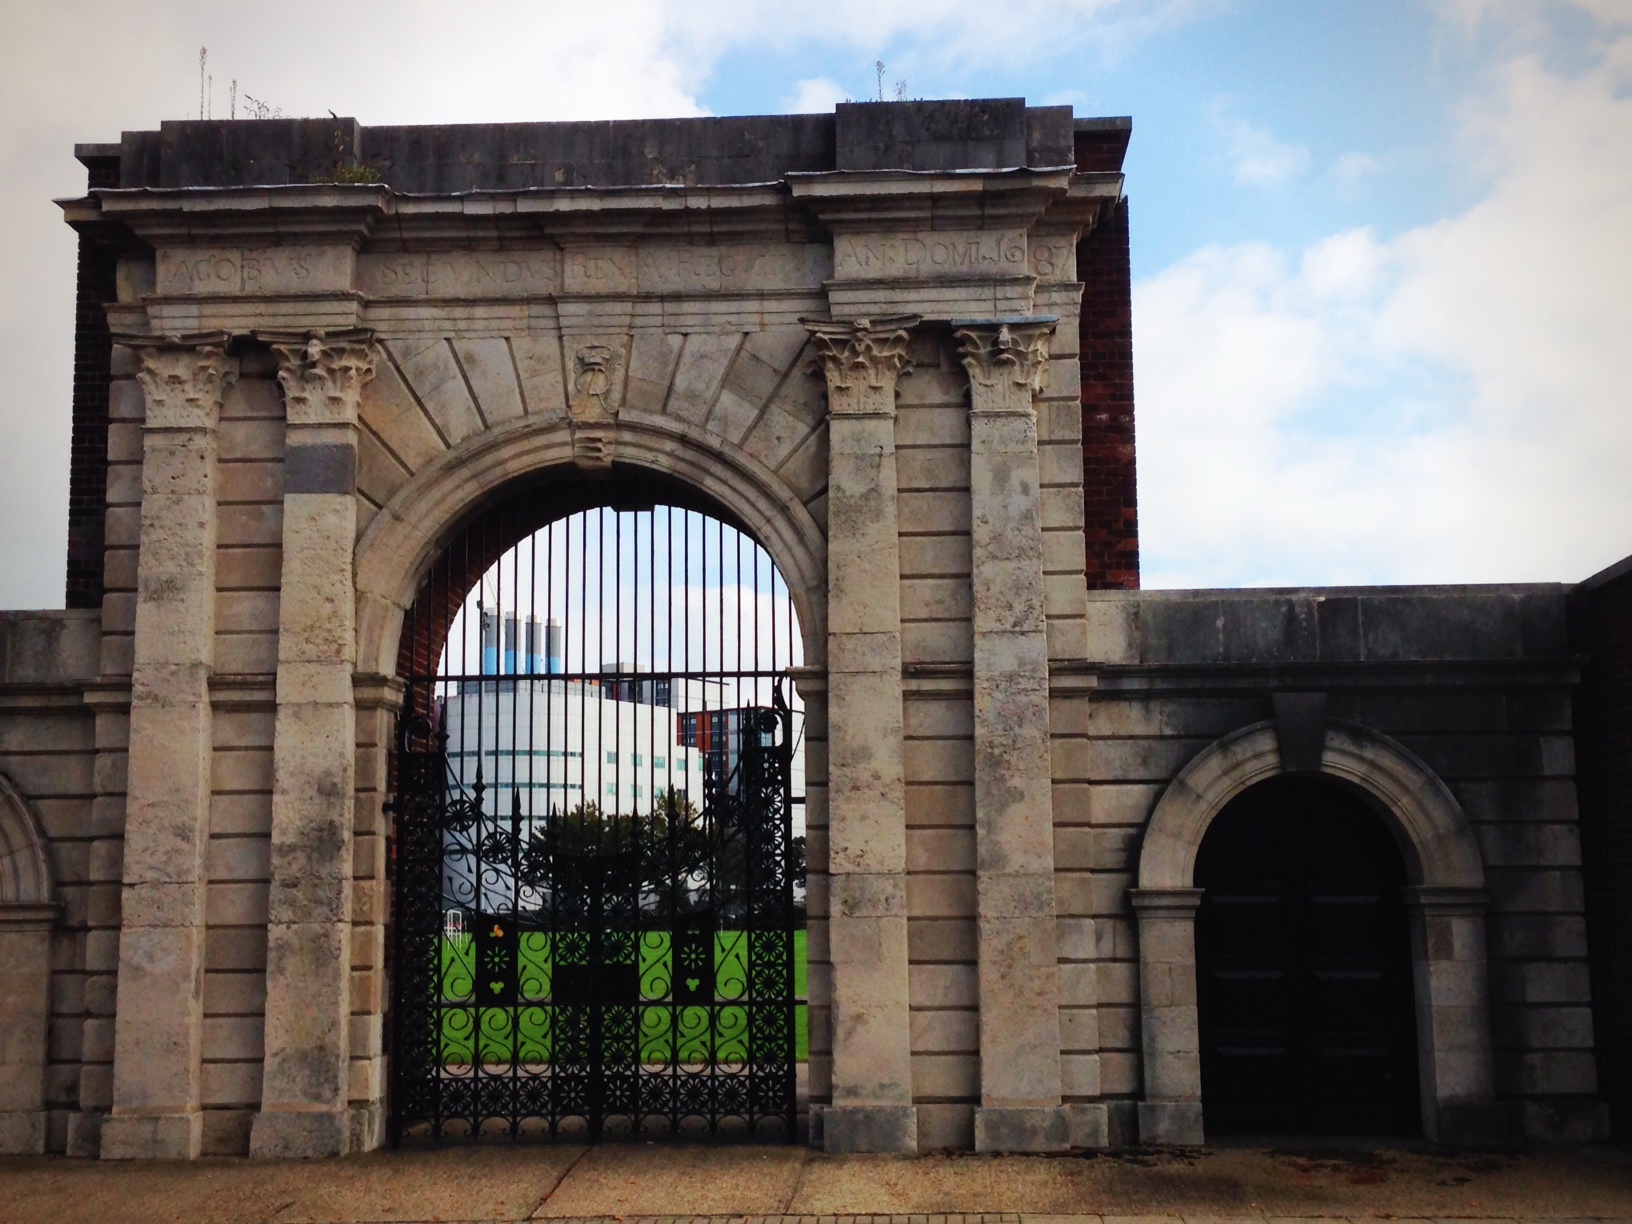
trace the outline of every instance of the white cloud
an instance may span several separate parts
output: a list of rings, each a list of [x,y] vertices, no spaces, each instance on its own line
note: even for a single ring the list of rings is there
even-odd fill
[[[1381,160],[1369,154],[1357,151],[1348,151],[1336,158],[1330,170],[1331,177],[1346,189],[1356,188],[1382,171],[1384,167]]]
[[[1313,245],[1296,264],[1260,245],[1201,251],[1138,286],[1134,305],[1139,364],[1141,513],[1148,581],[1155,585],[1357,581],[1465,581],[1578,578],[1632,550],[1632,391],[1632,160],[1632,36],[1605,44],[1594,66],[1575,77],[1559,75],[1527,55],[1506,64],[1491,95],[1468,107],[1462,135],[1469,154],[1493,176],[1487,197],[1462,214],[1383,240],[1362,229]]]
[[[1307,147],[1282,142],[1271,133],[1244,120],[1225,113],[1226,105],[1222,99],[1214,108],[1214,121],[1221,133],[1232,168],[1234,181],[1240,185],[1270,189],[1286,185],[1307,170],[1310,155]]]
[[[1038,52],[1034,38],[992,37],[989,7],[974,0],[832,0],[820,6],[771,5],[760,0],[702,0],[685,6],[656,0],[603,0],[593,5],[527,0],[371,0],[337,5],[319,0],[283,0],[273,21],[257,6],[208,0],[7,0],[3,14],[11,57],[0,80],[0,422],[0,522],[7,528],[7,564],[0,568],[0,607],[60,605],[66,515],[75,241],[49,200],[82,193],[85,171],[72,160],[73,143],[105,141],[198,112],[198,47],[209,46],[215,117],[227,113],[230,84],[293,115],[349,114],[368,124],[631,118],[702,114],[699,94],[723,55],[748,45],[783,47],[802,40],[853,54],[860,65],[886,58],[891,82],[904,76],[914,94],[955,66],[1024,68]],[[1051,56],[1119,45],[1226,5],[1232,0],[1012,0],[1004,12],[1009,32],[1049,29]],[[798,103],[827,109],[845,91],[820,80],[801,83]]]
[[[833,111],[837,103],[845,101],[850,97],[848,91],[834,81],[824,77],[798,81],[792,96],[784,102],[782,109],[788,113],[821,113]]]

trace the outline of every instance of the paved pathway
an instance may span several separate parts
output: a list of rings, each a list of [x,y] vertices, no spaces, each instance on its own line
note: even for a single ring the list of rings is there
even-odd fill
[[[1187,1153],[1129,1153],[1051,1157],[829,1157],[800,1148],[717,1148],[611,1144],[600,1147],[482,1147],[375,1153],[333,1162],[257,1162],[221,1158],[188,1164],[114,1165],[56,1158],[0,1160],[0,1224],[171,1224],[350,1224],[357,1221],[448,1222],[538,1219],[605,1224],[1289,1224],[1295,1221],[1632,1220],[1632,1153],[1610,1148],[1555,1148],[1520,1154],[1462,1154],[1412,1150],[1219,1148]]]

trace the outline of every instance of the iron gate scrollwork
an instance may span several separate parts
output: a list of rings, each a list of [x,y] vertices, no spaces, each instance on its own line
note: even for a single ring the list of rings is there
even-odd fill
[[[552,641],[550,659],[518,640],[498,664],[484,646],[493,633],[483,612],[484,656],[479,668],[410,676],[395,749],[394,931],[392,948],[391,1137],[556,1136],[591,1140],[613,1135],[795,1138],[798,1110],[795,930],[803,921],[795,896],[804,861],[793,824],[796,728],[783,671],[631,673],[625,665],[568,672]],[[601,764],[650,768],[655,753],[668,785],[601,784]],[[640,737],[610,730],[609,711],[653,723]],[[524,640],[528,628],[518,615],[505,630]],[[580,779],[568,792],[566,763]]]

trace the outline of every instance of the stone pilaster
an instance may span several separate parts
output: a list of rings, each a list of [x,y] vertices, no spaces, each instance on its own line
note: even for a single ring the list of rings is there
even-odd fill
[[[222,395],[235,375],[222,336],[199,342],[142,345],[139,378],[146,397],[132,684],[112,1114],[101,1131],[103,1158],[195,1158],[201,1147],[200,1078],[205,908],[205,862],[211,791],[212,715],[208,686],[214,658],[217,434]]]
[[[361,390],[375,372],[373,348],[364,340],[311,338],[299,344],[274,344],[286,406],[282,555],[272,817],[265,1036],[261,1107],[251,1130],[251,1156],[337,1156],[349,1150],[348,1095],[351,944],[351,895],[356,731],[352,676],[355,660],[355,602],[353,552],[356,530],[357,423]]]
[[[917,1116],[912,1101],[908,966],[899,545],[895,426],[897,381],[907,363],[908,331],[916,317],[809,324],[827,381],[829,414],[828,555],[829,870],[832,983],[832,1104],[823,1115],[823,1142],[828,1151],[917,1151]]]
[[[970,453],[977,924],[980,999],[981,1105],[974,1118],[978,1151],[1062,1151],[1069,1142],[1061,1103],[1060,1025],[1055,921],[1048,664],[1037,420],[1032,397],[1045,388],[1052,319],[954,321],[971,390]]]
[[[1127,894],[1137,916],[1144,1096],[1138,1107],[1139,1143],[1148,1146],[1199,1146],[1204,1140],[1200,1069],[1200,1047],[1194,927],[1203,890],[1191,888],[1131,888]]]
[[[1431,1141],[1454,1146],[1486,1146],[1506,1144],[1521,1138],[1521,1126],[1496,1099],[1487,963],[1486,916],[1491,896],[1483,889],[1439,886],[1414,886],[1405,891],[1410,914],[1420,1089],[1425,1133]]]

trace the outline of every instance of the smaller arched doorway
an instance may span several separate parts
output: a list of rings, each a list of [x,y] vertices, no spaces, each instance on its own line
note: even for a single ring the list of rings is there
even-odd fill
[[[1216,819],[1237,799],[1265,782],[1289,776],[1354,795],[1390,834],[1404,867],[1403,901],[1409,930],[1411,995],[1415,1018],[1417,1085],[1422,1132],[1433,1141],[1461,1145],[1502,1142],[1508,1132],[1505,1112],[1495,1098],[1484,915],[1489,902],[1479,844],[1446,784],[1404,746],[1370,728],[1333,719],[1325,722],[1318,769],[1286,774],[1274,722],[1250,724],[1202,749],[1172,780],[1150,815],[1139,852],[1136,886],[1127,893],[1138,923],[1143,1098],[1138,1107],[1141,1143],[1193,1145],[1204,1141],[1196,918],[1206,890],[1196,880],[1199,852]]]
[[[1256,784],[1229,802],[1209,826],[1197,856],[1194,885],[1203,891],[1196,921],[1202,1095],[1206,1128],[1210,1134],[1305,1135],[1389,1135],[1420,1130],[1404,862],[1385,826],[1360,798],[1331,781],[1283,776]]]

